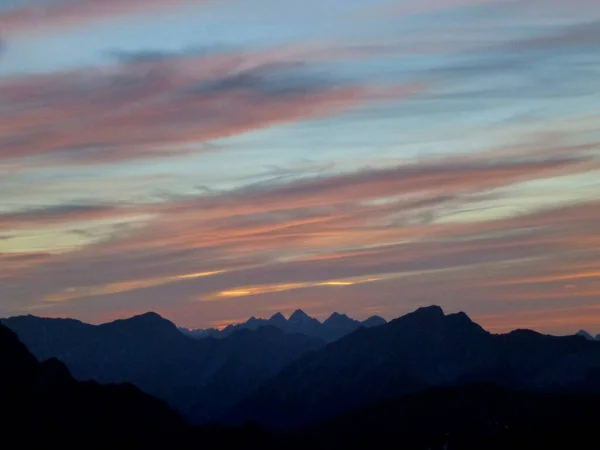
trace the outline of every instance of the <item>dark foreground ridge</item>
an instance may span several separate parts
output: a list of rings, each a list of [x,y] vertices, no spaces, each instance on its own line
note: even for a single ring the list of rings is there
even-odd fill
[[[74,432],[87,434],[88,438],[99,437],[137,437],[150,433],[164,434],[184,431],[188,424],[164,402],[145,394],[131,384],[111,385],[102,385],[92,382],[77,382],[71,376],[65,365],[56,359],[50,359],[40,364],[10,329],[0,324],[0,406],[2,410],[2,440],[10,434],[19,435],[19,442],[38,435],[67,437],[72,436]]]

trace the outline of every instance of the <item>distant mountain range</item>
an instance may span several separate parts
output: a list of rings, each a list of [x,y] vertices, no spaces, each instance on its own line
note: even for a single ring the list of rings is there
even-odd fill
[[[93,380],[100,383],[133,383],[144,391],[164,400],[187,417],[199,422],[211,419],[221,414],[283,368],[306,352],[325,346],[324,340],[299,334],[289,335],[274,327],[263,327],[256,331],[242,330],[225,338],[194,340],[181,333],[174,324],[153,312],[96,326],[69,319],[49,319],[32,316],[23,316],[4,319],[2,323],[13,330],[39,360],[56,358],[65,363],[77,380]]]
[[[278,314],[268,320],[254,319],[245,323],[257,328],[232,327],[228,335],[193,339],[181,332],[174,324],[153,313],[96,326],[69,319],[45,319],[32,316],[15,317],[1,321],[13,330],[39,360],[57,358],[65,364],[77,380],[92,380],[103,383],[128,382],[165,401],[194,422],[238,425],[255,422],[269,428],[294,429],[329,420],[341,414],[385,400],[440,387],[456,387],[484,383],[525,392],[571,392],[600,393],[600,342],[581,336],[555,337],[523,329],[499,335],[488,333],[463,313],[445,315],[440,307],[424,307],[388,323],[370,327],[363,323],[353,331],[339,331],[357,322],[337,313],[322,324],[299,311],[287,319]],[[334,342],[334,328],[344,336]],[[299,329],[308,330],[312,335],[297,333]]]
[[[346,315],[335,312],[322,323],[315,318],[311,317],[301,310],[296,310],[287,320],[282,313],[277,313],[268,319],[251,317],[248,321],[238,324],[228,326],[221,330],[213,328],[205,329],[195,329],[179,328],[184,333],[198,339],[210,337],[221,339],[229,336],[242,329],[255,330],[265,326],[273,326],[288,334],[293,334],[297,333],[322,339],[327,342],[333,342],[363,326],[369,328],[385,324],[387,320],[375,315],[361,322],[351,318]]]

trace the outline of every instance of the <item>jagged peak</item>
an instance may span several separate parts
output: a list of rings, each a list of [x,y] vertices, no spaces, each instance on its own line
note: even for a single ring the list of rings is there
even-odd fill
[[[288,320],[295,320],[299,319],[312,318],[302,310],[301,309],[297,309],[299,310],[294,311]]]
[[[283,314],[279,312],[275,313],[277,314],[272,315],[268,321],[269,323],[274,324],[277,326],[284,326],[287,322],[287,320]]]
[[[345,314],[342,314],[337,312],[333,312],[323,323],[327,325],[327,324],[338,323],[349,323],[347,322],[353,323],[358,322]]]
[[[306,324],[317,325],[321,325],[320,321],[310,316],[301,310],[297,310],[288,318],[288,324],[295,325]]]
[[[463,312],[446,315],[441,307],[436,305],[421,307],[412,312],[390,322],[398,325],[408,323],[412,323],[417,326],[429,325],[436,326],[444,324],[450,325],[456,327],[482,328],[476,324]]]
[[[350,317],[345,314],[340,313],[336,312],[333,312],[329,317],[329,319],[334,318],[348,318]]]
[[[378,315],[373,315],[364,320],[364,322],[372,320],[378,320],[386,322],[386,320],[382,317]]]
[[[377,326],[386,324],[387,322],[383,317],[376,315],[374,315],[361,322],[362,325],[368,327],[375,327]]]
[[[450,314],[446,316],[446,317],[455,319],[463,322],[470,323],[474,323],[470,317],[465,313],[465,312],[461,311],[459,312]]]

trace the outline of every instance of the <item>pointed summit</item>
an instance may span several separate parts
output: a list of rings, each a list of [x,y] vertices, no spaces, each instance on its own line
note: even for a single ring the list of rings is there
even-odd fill
[[[298,309],[289,317],[288,321],[291,322],[297,323],[298,322],[305,321],[308,319],[312,319],[312,317],[308,316],[305,312],[299,309]]]
[[[301,310],[296,310],[289,318],[287,322],[285,328],[287,332],[294,333],[298,333],[307,335],[312,336],[318,335],[318,334],[322,327],[322,324],[316,319],[309,316]]]
[[[358,322],[353,319],[352,319],[345,314],[341,314],[337,312],[334,312],[325,320],[324,325],[334,325],[338,326],[343,325],[354,324]]]
[[[269,320],[269,322],[276,326],[284,326],[287,322],[286,318],[284,317],[282,313],[278,312],[272,316]]]
[[[374,315],[361,322],[361,325],[368,328],[374,327],[386,324],[388,322],[383,318],[379,316],[375,315]]]
[[[447,315],[446,317],[458,323],[471,324],[475,323],[471,320],[471,319],[465,312],[461,311],[460,312]]]

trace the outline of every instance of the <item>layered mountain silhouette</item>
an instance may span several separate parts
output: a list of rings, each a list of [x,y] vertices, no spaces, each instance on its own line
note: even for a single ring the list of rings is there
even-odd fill
[[[72,447],[84,445],[132,448],[242,448],[252,450],[297,450],[309,448],[317,450],[345,449],[349,450],[370,448],[416,450],[485,450],[596,448],[600,396],[591,394],[546,393],[528,393],[511,390],[490,384],[473,384],[462,387],[434,388],[373,404],[357,410],[347,412],[331,420],[309,428],[290,433],[273,433],[250,424],[237,428],[209,427],[190,427],[163,402],[155,399],[129,384],[104,386],[93,382],[77,382],[70,375],[64,364],[54,358],[40,364],[9,328],[0,325],[0,407],[3,413],[2,430],[3,442],[25,447],[50,446]]]
[[[235,407],[225,419],[239,423],[251,419],[270,427],[291,428],[306,425],[330,418],[339,413],[363,406],[383,399],[441,386],[457,386],[484,382],[529,392],[568,391],[600,392],[600,343],[577,336],[558,337],[544,335],[528,330],[519,330],[503,335],[491,334],[473,322],[463,313],[445,315],[441,308],[434,306],[423,308],[376,328],[363,328],[319,350],[303,356],[261,387],[258,391]]]
[[[335,312],[323,322],[311,317],[301,310],[296,310],[287,320],[282,313],[277,313],[268,319],[264,319],[252,317],[247,321],[242,323],[228,326],[221,330],[213,328],[207,329],[193,329],[179,328],[183,333],[195,338],[200,339],[211,337],[221,339],[229,336],[242,329],[255,330],[265,326],[273,326],[288,334],[293,334],[297,333],[322,339],[328,342],[333,342],[363,326],[369,328],[385,324],[386,320],[378,316],[372,316],[362,322],[351,318],[346,315]]]
[[[189,419],[200,422],[222,414],[230,407],[306,352],[320,348],[326,343],[317,338],[296,334],[285,334],[276,327],[263,327],[255,331],[242,330],[226,338],[194,340],[182,334],[173,323],[153,312],[130,318],[96,326],[69,319],[48,319],[31,316],[21,316],[3,320],[4,324],[13,330],[39,360],[56,358],[65,364],[77,380],[91,380],[101,383],[132,383],[146,392],[166,401]]]
[[[254,330],[241,328],[222,338],[193,339],[180,332],[174,324],[153,313],[96,326],[70,320],[23,316],[4,320],[39,360],[57,358],[65,364],[77,380],[92,380],[103,383],[128,382],[166,401],[194,422],[227,425],[241,425],[251,422],[268,428],[297,429],[332,419],[339,415],[393,398],[409,395],[424,395],[427,402],[445,402],[445,394],[425,394],[441,386],[459,394],[463,388],[484,383],[492,395],[503,396],[492,389],[518,390],[523,395],[570,395],[577,392],[600,393],[600,342],[581,336],[554,337],[523,329],[500,335],[488,333],[463,313],[446,315],[440,307],[424,307],[388,323],[372,327],[361,326],[338,340],[327,344],[323,338],[288,332],[274,325],[261,325]],[[345,315],[334,314],[323,324],[299,312],[287,319],[276,314],[269,322],[318,329],[326,324],[341,330],[349,323]],[[526,409],[538,397],[518,397]],[[49,362],[56,372],[66,371],[60,362]],[[467,421],[475,417],[475,412],[461,412]]]
[[[151,397],[130,384],[102,386],[94,382],[78,382],[73,379],[65,365],[54,358],[40,363],[7,327],[0,325],[0,407],[3,413],[2,426],[3,442],[11,435],[17,435],[21,444],[31,437],[38,435],[47,439],[51,436],[61,436],[63,442],[76,431],[85,435],[87,439],[114,437],[143,436],[184,431],[187,427],[185,421],[164,402]]]

